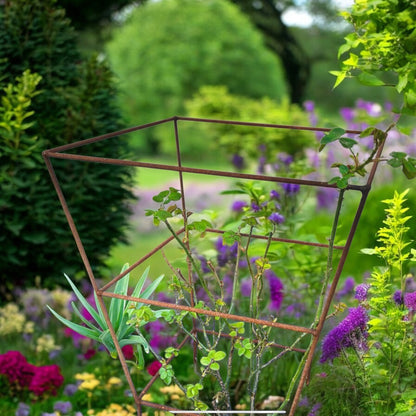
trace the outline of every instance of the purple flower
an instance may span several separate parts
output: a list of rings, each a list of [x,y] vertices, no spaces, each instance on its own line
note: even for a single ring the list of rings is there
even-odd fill
[[[241,170],[244,168],[244,159],[241,155],[235,154],[234,154],[232,158],[232,163],[236,169]]]
[[[306,309],[304,303],[296,302],[291,304],[286,308],[285,312],[287,315],[291,315],[297,318],[300,318],[304,313]]]
[[[70,397],[71,396],[75,394],[78,390],[78,386],[75,384],[68,384],[64,387],[63,394]]]
[[[280,309],[284,296],[283,290],[284,288],[283,284],[279,278],[275,274],[271,269],[267,269],[264,274],[268,280],[270,289],[270,309],[277,311]]]
[[[312,408],[308,414],[308,416],[317,416],[319,413],[319,411],[322,406],[322,404],[320,403],[316,403]]]
[[[278,155],[279,159],[279,160],[287,166],[289,166],[293,161],[293,157],[294,156],[283,153]]]
[[[314,102],[310,100],[306,101],[303,104],[304,107],[307,112],[313,112],[315,108]]]
[[[322,347],[322,354],[320,360],[321,364],[327,361],[332,361],[339,356],[342,350],[348,347],[352,347],[363,350],[367,349],[366,339],[367,335],[366,328],[367,327],[368,315],[366,309],[361,305],[356,308],[350,308],[346,317],[335,327],[328,333],[324,339]]]
[[[318,210],[323,209],[332,209],[335,205],[338,195],[338,190],[333,188],[328,188],[324,187],[326,188],[319,188],[316,195],[317,199],[317,208]]]
[[[56,401],[54,405],[54,410],[60,413],[61,414],[67,414],[72,410],[72,406],[71,402],[67,401]]]
[[[249,278],[248,278],[241,281],[241,285],[240,290],[241,290],[241,294],[246,297],[250,296],[252,288],[252,280]]]
[[[270,198],[273,199],[280,199],[280,194],[275,190],[271,190],[270,193]]]
[[[225,266],[229,260],[235,260],[237,253],[238,247],[238,243],[236,242],[231,246],[224,245],[222,237],[219,237],[216,242],[217,258],[218,265],[221,267]]]
[[[264,156],[260,156],[258,164],[258,172],[259,174],[263,174],[265,173],[265,169],[266,157]]]
[[[260,206],[257,204],[253,202],[251,203],[251,207],[254,212],[258,212],[260,210]]]
[[[406,293],[404,296],[404,303],[407,308],[411,311],[416,311],[416,292],[412,292],[410,293]]]
[[[237,200],[233,202],[232,207],[231,206],[232,211],[237,212],[242,212],[243,210],[247,205],[247,203],[243,201],[239,200]]]
[[[357,285],[355,289],[355,296],[354,296],[358,301],[363,302],[367,300],[367,296],[370,285],[368,284],[363,283],[358,285]]]
[[[348,123],[352,122],[354,118],[355,114],[353,109],[348,107],[343,107],[345,108],[341,108],[340,113],[343,119]]]
[[[209,273],[211,270],[208,265],[207,259],[204,256],[200,255],[198,256],[197,256],[200,261],[201,267],[202,272],[205,273]]]
[[[276,224],[280,224],[284,222],[285,221],[285,217],[282,215],[276,212],[273,212],[268,218],[270,221]]]
[[[355,282],[353,278],[351,277],[347,277],[344,283],[344,285],[342,289],[336,294],[336,299],[338,300],[345,296],[349,295],[353,291],[355,284]]]
[[[291,183],[282,183],[281,185],[287,195],[293,195],[299,192],[300,186],[299,184]]]
[[[402,290],[397,290],[393,295],[393,299],[396,304],[399,305],[403,305],[404,301],[402,292],[400,291]]]
[[[16,416],[29,416],[30,412],[30,406],[22,402],[20,402],[16,410],[15,415]]]

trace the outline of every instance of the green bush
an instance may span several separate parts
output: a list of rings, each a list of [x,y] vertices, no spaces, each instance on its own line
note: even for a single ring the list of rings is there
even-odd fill
[[[285,125],[306,126],[309,122],[306,114],[302,109],[286,100],[278,102],[266,97],[259,99],[254,99],[229,93],[225,86],[206,86],[201,88],[193,98],[186,103],[187,114],[192,117],[203,117],[211,119],[234,120]],[[238,126],[223,124],[208,124],[205,130],[206,138],[189,144],[195,146],[199,143],[201,147],[212,142],[214,148],[222,147],[229,156],[236,154],[252,159],[256,159],[262,154],[273,162],[278,152],[285,152],[293,156],[300,156],[307,147],[316,145],[316,139],[312,132],[287,129],[261,129],[257,127]],[[198,150],[204,154],[202,148]],[[260,144],[264,147],[259,149]]]
[[[0,245],[3,257],[0,268],[1,292],[8,292],[12,287],[34,285],[38,275],[42,280],[42,286],[47,287],[62,282],[64,272],[74,275],[84,269],[44,163],[41,158],[41,152],[49,148],[117,130],[120,126],[120,113],[114,103],[115,93],[111,73],[106,64],[94,57],[86,62],[82,62],[75,46],[76,36],[63,10],[56,7],[54,0],[17,0],[0,5],[0,87],[2,91],[0,145],[1,186],[0,209]],[[132,175],[128,169],[58,160],[54,165],[93,269],[101,266],[114,242],[123,238],[129,215],[128,203],[131,198]],[[125,153],[125,146],[113,139],[90,147],[89,155],[120,157]]]
[[[150,2],[133,10],[124,23],[113,32],[113,39],[107,44],[107,52],[111,65],[120,80],[122,105],[130,123],[137,125],[177,115],[183,115],[185,100],[190,98],[203,85],[226,85],[232,93],[255,98],[266,96],[278,99],[284,96],[286,92],[280,61],[266,48],[261,37],[245,15],[235,5],[223,0],[194,1],[190,0],[164,0],[156,2]],[[159,138],[152,137],[158,143]]]

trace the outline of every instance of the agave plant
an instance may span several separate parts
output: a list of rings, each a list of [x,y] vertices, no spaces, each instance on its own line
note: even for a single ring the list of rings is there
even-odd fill
[[[84,318],[74,302],[71,302],[74,313],[80,318],[84,325],[73,322],[63,317],[57,313],[47,305],[47,307],[56,318],[65,325],[76,332],[84,336],[103,344],[113,358],[117,358],[117,351],[101,307],[98,301],[97,296],[94,291],[96,309],[88,302],[68,276],[65,276],[80,303],[89,313],[93,320],[88,320]],[[149,345],[147,341],[137,328],[148,323],[142,319],[139,325],[136,319],[134,326],[131,322],[131,315],[145,306],[142,304],[117,298],[112,298],[108,310],[109,319],[116,335],[119,344],[121,348],[127,345],[136,345],[136,355],[140,368],[143,364],[143,349],[147,354],[149,351]],[[132,296],[147,299],[152,295],[157,288],[164,277],[162,274],[143,290],[144,285],[149,273],[149,266],[144,272],[138,281],[131,295]],[[114,294],[126,295],[129,287],[129,282],[130,274],[128,273],[115,284]],[[157,319],[162,316],[163,310],[152,311],[151,320]],[[122,269],[122,273],[130,266],[126,263]]]

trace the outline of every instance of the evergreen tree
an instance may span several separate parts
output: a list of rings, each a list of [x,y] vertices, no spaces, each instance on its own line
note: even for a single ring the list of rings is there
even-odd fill
[[[114,131],[120,128],[120,113],[115,103],[115,90],[111,72],[106,64],[94,57],[83,63],[76,47],[76,36],[63,9],[56,6],[55,0],[14,0],[0,5],[0,96],[3,90],[0,112],[0,182],[2,190],[0,200],[0,246],[3,256],[0,268],[2,291],[7,291],[16,286],[31,286],[39,275],[43,287],[62,282],[63,273],[74,274],[83,270],[82,262],[40,153],[49,148]],[[91,264],[95,268],[101,267],[114,242],[124,238],[129,214],[129,202],[131,198],[132,175],[129,169],[100,164],[91,164],[58,160],[54,165]],[[126,151],[124,145],[114,139],[97,144],[88,149],[88,154],[105,157],[121,157]],[[36,88],[36,93],[28,94],[21,77],[26,70],[41,77]],[[15,119],[19,105],[19,93],[27,108],[24,114],[29,122],[16,127]],[[8,97],[16,97],[14,108],[7,107]]]

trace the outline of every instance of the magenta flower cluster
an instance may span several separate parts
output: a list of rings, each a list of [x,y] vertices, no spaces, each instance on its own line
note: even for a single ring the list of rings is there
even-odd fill
[[[56,395],[58,389],[63,383],[64,379],[60,371],[60,368],[56,365],[36,366],[28,363],[26,357],[18,351],[10,351],[0,355],[0,374],[6,377],[9,383],[11,389],[23,391],[27,390],[36,396],[41,397],[51,395]]]
[[[367,350],[367,345],[366,340],[368,335],[367,330],[368,315],[366,309],[361,305],[357,307],[349,309],[348,314],[341,322],[328,333],[324,339],[322,347],[322,354],[320,360],[321,364],[329,361],[331,362],[340,355],[343,349],[350,347],[354,347],[358,350]]]

